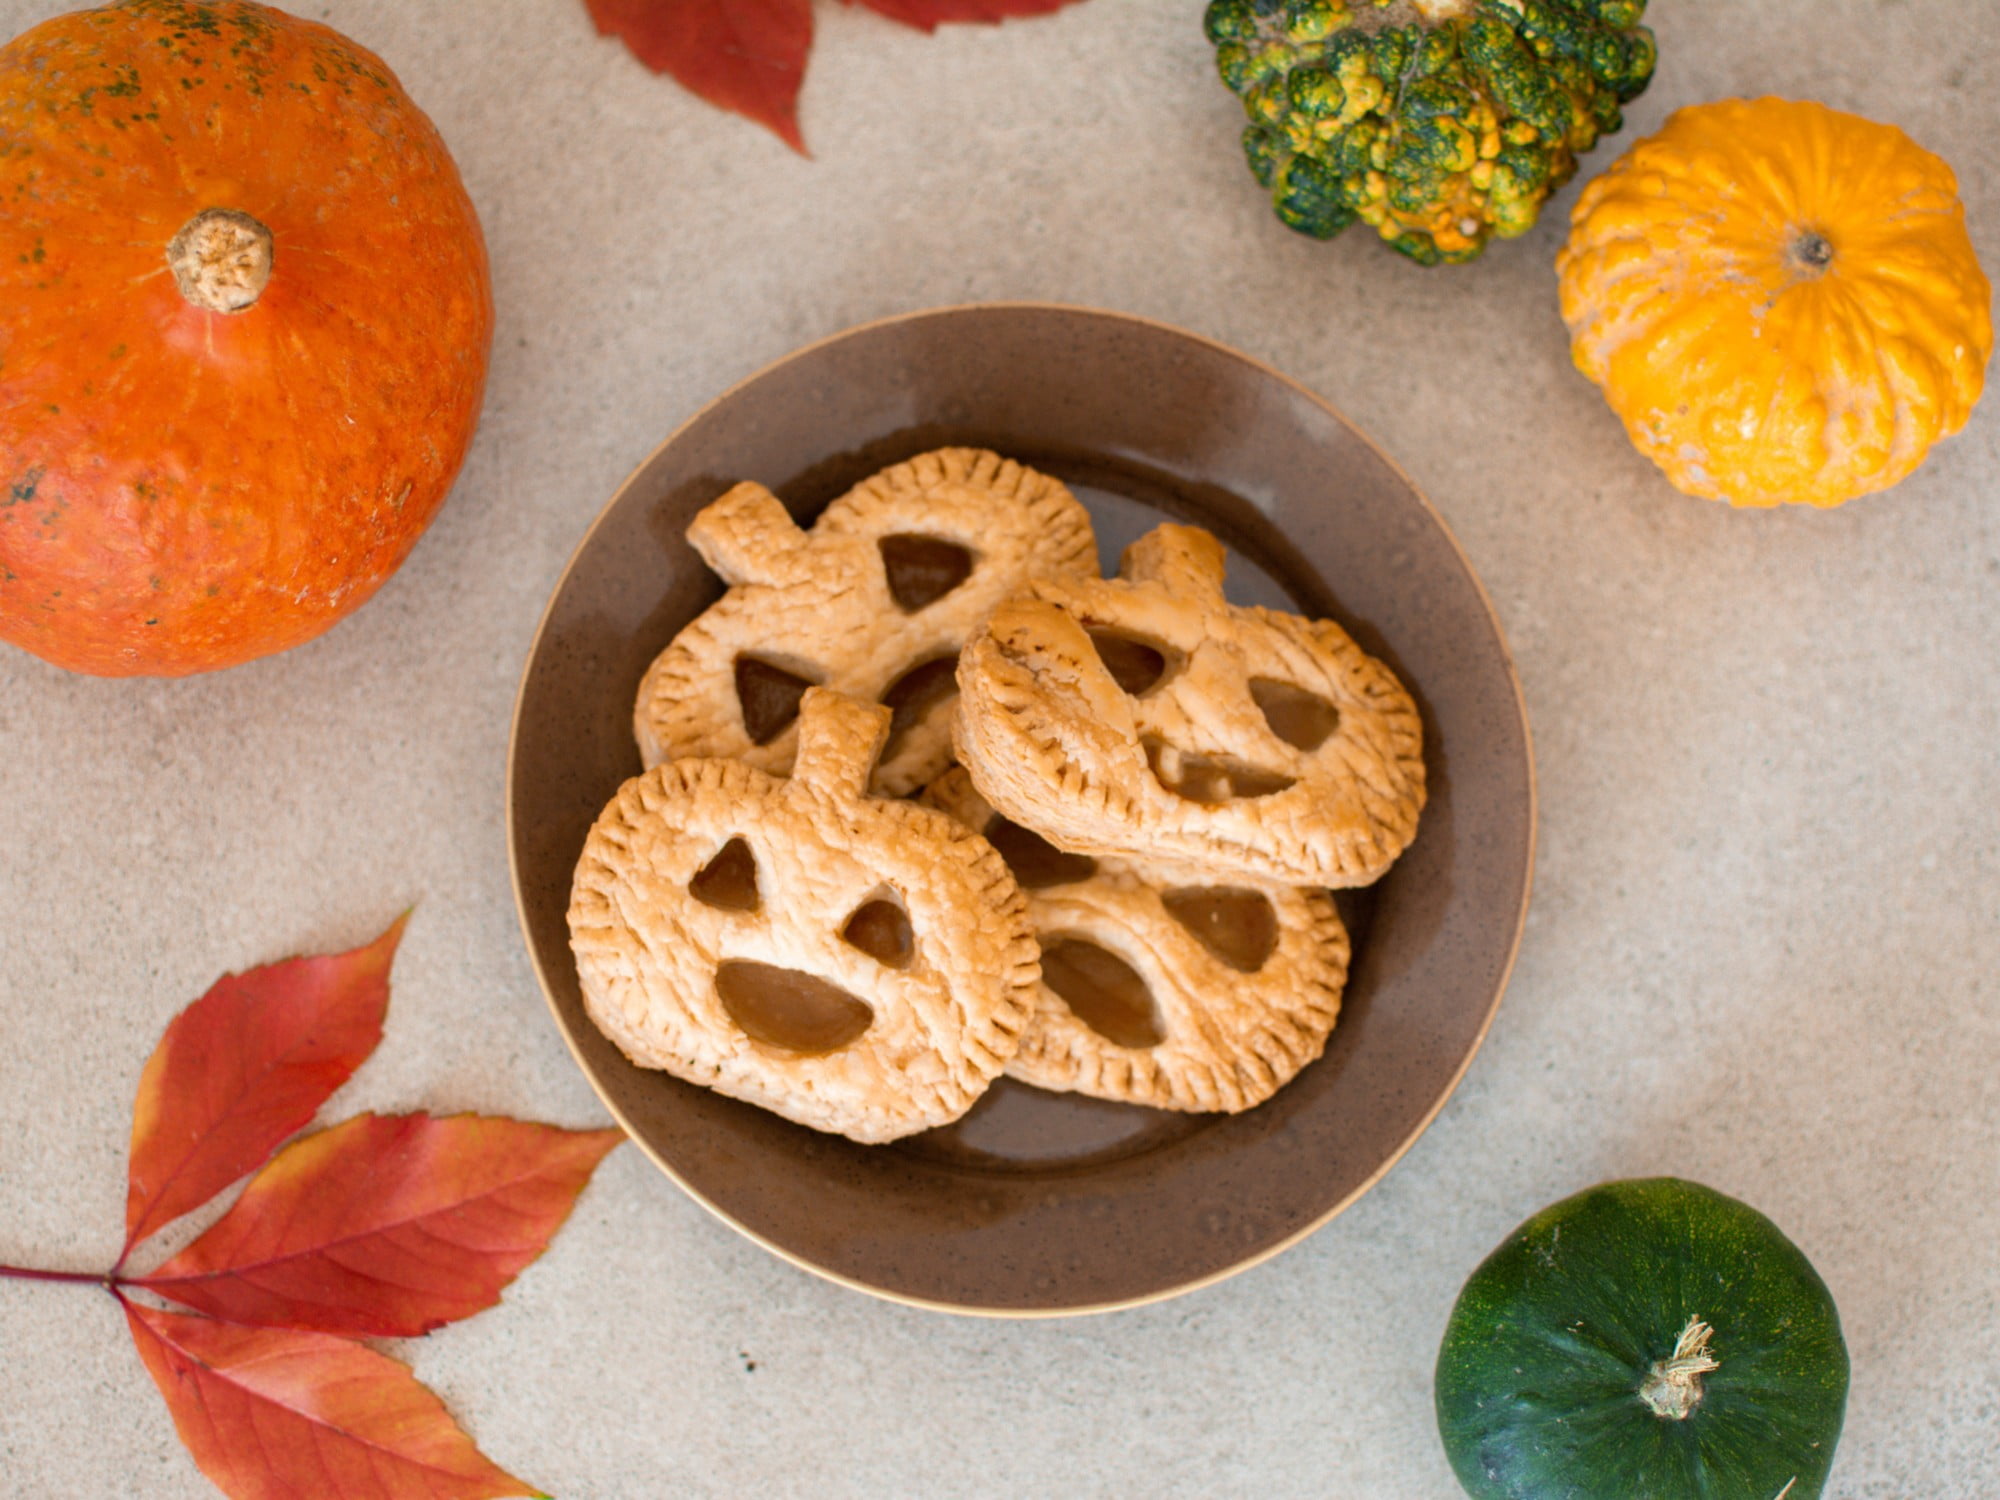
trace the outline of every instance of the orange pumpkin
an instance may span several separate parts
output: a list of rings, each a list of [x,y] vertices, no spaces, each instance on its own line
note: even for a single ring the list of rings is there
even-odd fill
[[[398,566],[443,501],[473,437],[493,325],[488,265],[476,216],[439,135],[378,58],[330,29],[248,1],[132,0],[47,21],[0,51],[0,636],[67,668],[108,675],[175,675],[218,668],[293,646],[321,632],[367,599]]]
[[[1599,384],[1637,447],[1687,493],[1750,507],[1795,502],[1828,507],[1896,483],[1918,466],[1934,442],[1961,429],[1980,393],[1993,341],[1990,286],[1972,251],[1952,169],[1895,128],[1813,104],[1766,98],[1685,107],[1587,186],[1573,211],[1571,236],[1556,262],[1577,367]]]

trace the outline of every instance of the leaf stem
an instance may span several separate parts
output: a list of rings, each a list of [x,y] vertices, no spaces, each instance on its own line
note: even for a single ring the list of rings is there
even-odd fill
[[[85,1273],[22,1267],[0,1264],[0,1277],[30,1280],[98,1285],[110,1290],[116,1287],[116,1272]]]

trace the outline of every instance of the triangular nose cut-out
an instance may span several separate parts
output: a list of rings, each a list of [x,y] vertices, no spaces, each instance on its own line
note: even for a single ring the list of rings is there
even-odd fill
[[[1339,726],[1339,711],[1332,703],[1293,684],[1276,679],[1256,678],[1250,684],[1251,695],[1274,735],[1298,749],[1308,751],[1316,750]]]
[[[849,918],[842,931],[843,940],[887,967],[902,969],[908,966],[914,951],[914,935],[908,914],[896,901],[877,898],[864,903]]]
[[[1089,628],[1086,633],[1106,669],[1120,688],[1130,696],[1141,696],[1158,684],[1168,668],[1168,655],[1157,646],[1121,632],[1104,628]]]
[[[1143,742],[1151,771],[1163,787],[1188,801],[1211,805],[1239,799],[1252,799],[1273,795],[1295,785],[1293,778],[1224,757],[1181,751],[1157,738],[1147,737]]]
[[[1121,958],[1096,944],[1081,939],[1067,938],[1053,941],[1042,949],[1042,980],[1082,1022],[1114,1045],[1135,1049],[1151,1048],[1165,1039],[1152,995],[1141,976]]]
[[[1244,974],[1260,971],[1275,949],[1277,940],[1276,914],[1269,898],[1259,892],[1243,888],[1221,887],[1180,890],[1166,893],[1162,898],[1166,911],[1221,961]]]
[[[971,551],[962,545],[939,538],[910,533],[896,533],[879,538],[878,544],[891,596],[904,613],[915,613],[956,589],[970,576],[974,561]]]
[[[804,692],[814,684],[811,680],[777,665],[749,655],[739,655],[735,662],[735,684],[746,734],[754,744],[761,746],[773,740],[796,719]]]
[[[717,966],[715,981],[717,994],[727,1014],[743,1032],[757,1042],[800,1054],[811,1055],[833,1052],[859,1038],[872,1023],[873,1011],[865,1002],[811,974],[752,961],[728,960]]]
[[[983,835],[997,849],[1019,886],[1028,891],[1084,881],[1096,873],[1096,861],[1090,857],[1061,850],[1041,835],[1001,816],[996,816],[988,822]]]
[[[729,840],[689,882],[689,892],[699,901],[714,908],[755,913],[761,906],[755,857],[744,839],[737,837]]]

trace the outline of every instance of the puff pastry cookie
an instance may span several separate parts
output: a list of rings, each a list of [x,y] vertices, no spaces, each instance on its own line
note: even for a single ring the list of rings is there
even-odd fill
[[[1196,528],[1165,524],[1128,547],[1118,580],[1042,580],[996,611],[961,656],[955,735],[958,754],[982,794],[1005,815],[1075,852],[1135,859],[1193,880],[1237,879],[1280,885],[1356,886],[1377,879],[1413,838],[1426,791],[1417,708],[1395,677],[1331,622],[1228,604],[1222,594],[1224,554],[1214,537]]]
[[[795,749],[797,704],[805,687],[816,683],[893,709],[892,727],[873,781],[879,791],[895,797],[918,789],[950,764],[950,706],[959,649],[992,609],[1033,577],[1095,577],[1097,551],[1087,512],[1062,483],[988,451],[947,447],[875,474],[832,503],[809,532],[800,530],[772,492],[754,483],[740,484],[695,516],[687,538],[730,587],[724,597],[681,631],[646,672],[635,705],[634,728],[645,765],[685,756],[729,756],[778,775],[790,769]]]
[[[994,847],[938,810],[864,795],[869,769],[888,729],[890,710],[814,688],[802,697],[795,770],[788,781],[724,758],[675,759],[625,783],[591,830],[576,871],[568,920],[586,1008],[594,1021],[633,1061],[757,1104],[803,1124],[873,1143],[950,1122],[965,1111],[1013,1056],[1032,1010],[1038,958],[1022,895]]]
[[[994,842],[1027,893],[1029,912],[1043,956],[1034,1017],[1007,1073],[1033,1085],[1175,1110],[1237,1112],[1260,1104],[1321,1054],[1337,1018],[1349,960],[1349,937],[1325,889],[1267,888],[1164,882],[1136,865],[1064,852],[1001,816],[980,797],[963,768],[952,768],[923,797]]]

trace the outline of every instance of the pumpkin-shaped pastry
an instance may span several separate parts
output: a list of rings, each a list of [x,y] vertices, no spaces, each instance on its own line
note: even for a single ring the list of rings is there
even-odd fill
[[[980,792],[1003,814],[1073,852],[1137,860],[1179,879],[1354,887],[1376,880],[1414,837],[1425,789],[1419,713],[1395,676],[1333,623],[1227,603],[1222,592],[1224,554],[1214,537],[1196,528],[1166,524],[1127,548],[1118,580],[1044,581],[998,610],[966,649],[959,668],[958,752]]]
[[[814,683],[893,709],[892,728],[874,779],[878,790],[899,796],[921,787],[950,764],[950,704],[959,649],[991,610],[1033,577],[1094,576],[1097,552],[1087,513],[1063,484],[988,451],[943,448],[868,478],[829,506],[809,533],[800,529],[771,492],[753,483],[740,484],[695,516],[687,538],[731,589],[679,633],[645,673],[635,708],[635,733],[646,765],[679,756],[729,756],[779,775],[792,766],[799,698]]]
[[[1570,239],[1556,261],[1576,366],[1599,385],[1633,441],[1683,492],[1748,507],[1797,502],[1825,507],[1893,485],[1916,468],[1936,441],[1961,429],[1980,394],[1993,341],[1989,284],[1973,252],[1952,169],[1897,129],[1810,102],[1728,100],[1681,109],[1585,188],[1574,209]]]
[[[1035,1014],[1007,1073],[1037,1087],[1184,1111],[1240,1112],[1261,1103],[1320,1055],[1337,1017],[1349,958],[1348,936],[1324,889],[1193,884],[1158,878],[1139,865],[1064,852],[991,809],[959,766],[926,789],[925,799],[979,832],[999,850],[1024,892],[1042,958]]]
[[[630,1059],[762,1106],[805,1125],[876,1143],[949,1122],[964,1113],[1012,1057],[1032,1009],[1037,956],[1023,897],[994,848],[943,813],[914,803],[871,799],[863,791],[891,714],[817,688],[803,695],[795,772],[787,781],[729,759],[684,759],[663,764],[625,783],[590,832],[576,871],[568,920],[587,1013]]]

